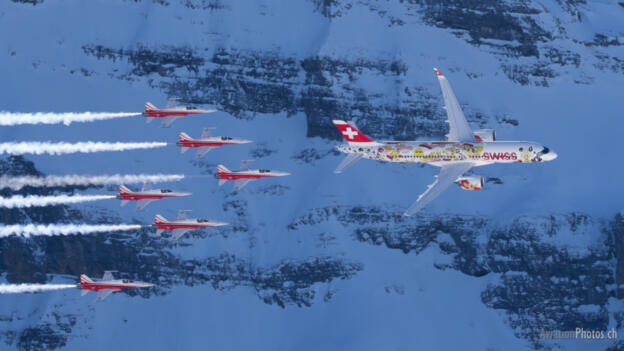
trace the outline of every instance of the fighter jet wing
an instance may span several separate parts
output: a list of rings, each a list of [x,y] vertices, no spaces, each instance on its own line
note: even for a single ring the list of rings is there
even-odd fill
[[[169,127],[175,120],[179,118],[179,116],[169,116],[163,118],[162,127],[165,128]]]
[[[203,139],[207,138],[211,136],[211,129],[214,129],[214,127],[208,127],[204,128],[200,137],[202,139]]]
[[[334,171],[334,173],[338,174],[341,173],[352,165],[360,159],[363,155],[364,154],[356,153],[350,153],[352,154],[347,154],[347,155]]]
[[[140,211],[141,210],[142,210],[150,203],[156,199],[141,199],[143,200],[138,200],[137,203],[136,210]]]
[[[234,182],[234,186],[233,190],[235,191],[239,191],[241,189],[251,181],[253,179],[236,179]]]
[[[147,117],[146,119],[146,123],[148,123],[152,122],[155,118],[156,117]]]
[[[191,230],[192,229],[185,229],[179,228],[181,229],[176,229],[172,231],[172,238],[173,240],[177,240],[181,237],[187,232]]]
[[[103,277],[102,276],[102,281],[105,281],[114,280],[114,276],[113,276],[112,272],[116,272],[114,271],[105,271]]]
[[[419,211],[439,195],[461,176],[471,168],[472,168],[473,164],[469,162],[464,163],[456,163],[440,167],[440,173],[436,176],[436,180],[432,183],[424,193],[420,195],[416,201],[407,209],[403,215],[410,216]]]
[[[116,290],[110,289],[100,289],[102,290],[98,290],[97,295],[96,301],[101,301],[115,291]]]
[[[205,146],[203,147],[198,148],[196,156],[196,158],[200,158],[204,156],[207,153],[213,149],[215,147]]]
[[[474,134],[467,121],[459,103],[452,89],[450,84],[446,78],[440,71],[435,68],[433,68],[439,80],[445,103],[445,108],[447,112],[447,123],[449,123],[450,128],[447,137],[449,141],[464,142],[474,142],[475,140]]]

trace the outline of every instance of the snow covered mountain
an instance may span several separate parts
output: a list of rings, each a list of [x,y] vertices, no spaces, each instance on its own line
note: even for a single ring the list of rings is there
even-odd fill
[[[165,186],[194,193],[189,197],[156,201],[139,213],[113,199],[82,205],[0,210],[2,223],[151,223],[155,213],[174,218],[178,209],[191,209],[194,216],[230,222],[231,226],[189,233],[176,243],[148,228],[132,232],[56,237],[0,238],[0,269],[7,283],[75,282],[79,273],[97,277],[105,270],[119,270],[121,276],[156,283],[155,288],[114,294],[101,303],[72,290],[0,297],[0,349],[30,350],[103,348],[173,350],[203,349],[304,350],[333,349],[364,350],[459,349],[474,350],[575,349],[615,350],[624,349],[624,224],[620,156],[616,146],[624,128],[622,90],[624,79],[624,3],[616,1],[329,0],[247,1],[201,0],[13,0],[0,3],[0,73],[0,110],[18,112],[141,111],[146,100],[160,106],[171,96],[221,112],[184,118],[163,129],[140,116],[88,123],[2,127],[2,141],[166,141],[173,145],[153,150],[50,156],[4,157],[0,163],[0,175],[182,173],[186,179]],[[543,165],[496,165],[472,170],[487,179],[485,190],[474,193],[451,187],[418,215],[410,218],[397,217],[433,180],[436,168],[361,161],[342,175],[331,174],[342,157],[332,147],[342,142],[331,119],[355,119],[366,134],[379,139],[442,139],[447,130],[441,92],[431,68],[438,67],[447,75],[473,127],[495,128],[500,140],[534,140],[550,146],[560,158]],[[255,159],[252,166],[292,172],[292,176],[253,182],[236,194],[212,177],[219,162],[235,170],[242,159]],[[216,149],[199,160],[173,146],[180,131],[197,137],[206,126],[217,126],[216,134],[252,139],[255,143]],[[1,196],[16,194],[115,194],[116,186],[0,189]],[[619,332],[618,340],[556,340],[543,333],[580,329]]]

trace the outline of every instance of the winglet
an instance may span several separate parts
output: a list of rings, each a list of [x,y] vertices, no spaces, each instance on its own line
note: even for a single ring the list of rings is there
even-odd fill
[[[434,68],[434,71],[438,77],[443,77],[442,73],[436,68]]]

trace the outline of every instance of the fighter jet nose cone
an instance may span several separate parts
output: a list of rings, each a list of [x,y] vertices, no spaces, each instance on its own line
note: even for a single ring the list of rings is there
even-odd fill
[[[555,152],[551,151],[549,153],[542,156],[542,159],[546,161],[551,161],[557,158],[558,156]]]

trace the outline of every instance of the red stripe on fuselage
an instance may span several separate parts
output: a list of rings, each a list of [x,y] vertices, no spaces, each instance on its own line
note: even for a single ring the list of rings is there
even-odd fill
[[[190,111],[174,111],[152,110],[146,110],[145,113],[146,113],[148,117],[152,117],[159,118],[173,116],[181,117],[186,116],[192,114],[200,114],[204,112]]]
[[[168,197],[176,197],[176,195],[150,195],[140,194],[124,193],[119,194],[122,198],[122,200],[127,200],[134,201],[146,199],[156,199],[156,200]]]
[[[99,283],[95,282],[97,283],[80,283],[79,285],[85,290],[96,290],[94,291],[106,289],[117,290],[121,290],[127,288],[139,288],[139,286],[131,285],[111,285],[104,283]]]
[[[228,180],[247,179],[257,179],[265,177],[273,177],[274,175],[267,174],[267,175],[256,174],[236,173],[224,173],[218,172],[217,175],[220,179]]]
[[[212,142],[194,141],[180,140],[179,143],[182,143],[181,147],[193,148],[202,147],[219,147],[225,145],[233,144],[234,143],[220,142]]]
[[[165,230],[186,229],[193,229],[207,227],[214,227],[214,225],[208,224],[181,224],[167,223],[157,222],[155,223],[158,229]]]

